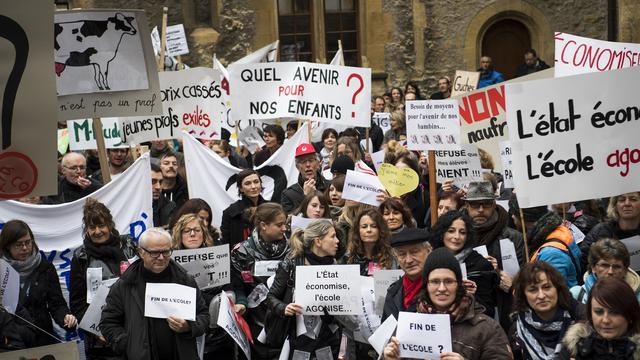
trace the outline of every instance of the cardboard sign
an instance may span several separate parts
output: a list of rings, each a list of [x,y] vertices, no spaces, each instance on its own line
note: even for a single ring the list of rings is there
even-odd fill
[[[20,280],[18,272],[6,261],[0,258],[0,303],[5,310],[14,315],[18,305],[20,289]]]
[[[27,359],[48,359],[80,360],[80,356],[77,343],[73,341],[69,342],[59,343],[58,344],[32,348],[30,348],[23,350],[18,350],[0,354],[0,359],[4,360]]]
[[[523,208],[612,196],[623,193],[637,191],[640,180],[640,149],[637,135],[640,131],[638,100],[634,88],[640,80],[640,72],[634,68],[583,75],[506,85],[507,121],[512,132],[511,137],[514,181],[518,194],[518,201]]]
[[[145,293],[145,302],[144,306],[145,312],[145,317],[166,319],[170,316],[175,316],[181,319],[195,321],[196,311],[196,297],[197,289],[189,286],[171,283],[147,283]]]
[[[640,65],[640,44],[628,43],[612,42],[582,37],[560,32],[556,32],[554,37],[555,41],[555,77],[560,77],[595,72],[600,72],[625,68],[634,67]]]
[[[222,93],[218,70],[207,68],[193,68],[184,70],[159,73],[162,92],[162,101],[163,115],[155,117],[134,117],[120,118],[122,143],[135,144],[155,140],[161,140],[181,137],[181,129],[185,129],[193,136],[200,139],[220,139],[221,133],[221,122],[226,113],[225,106],[220,100]]]
[[[512,153],[511,144],[508,140],[499,142],[501,161],[502,159],[502,165],[503,183],[505,188],[512,188],[514,187],[512,167]]]
[[[55,22],[59,30],[55,37],[56,46],[55,55],[55,75],[57,79],[58,99],[58,121],[87,118],[126,116],[147,116],[161,113],[158,77],[148,24],[145,13],[140,10],[101,10],[76,10],[55,12]],[[80,36],[76,34],[86,22],[102,22],[107,30],[103,33],[90,31]]]
[[[398,320],[396,336],[400,344],[400,357],[405,358],[428,359],[440,359],[440,353],[452,351],[450,320],[450,314],[431,314],[400,312]]]
[[[102,310],[106,304],[106,298],[112,285],[119,279],[117,278],[102,281],[98,289],[93,296],[93,300],[90,304],[80,322],[78,326],[82,329],[98,336],[103,336],[99,328],[99,324],[101,319]]]
[[[230,267],[229,244],[196,249],[174,250],[171,256],[174,260],[186,269],[188,273],[194,277],[199,289],[203,290],[220,286],[230,283]]]
[[[627,248],[630,255],[630,268],[636,271],[640,271],[640,236],[637,235],[632,237],[623,239],[621,241]]]
[[[436,178],[437,182],[441,183],[452,178],[457,187],[462,187],[473,181],[478,181],[482,180],[482,172],[478,150],[474,145],[462,144],[460,150],[443,150],[435,151],[436,161]]]
[[[361,300],[361,292],[360,271],[359,265],[336,265],[320,266],[306,265],[308,266],[296,266],[295,287],[295,302],[303,307],[303,315],[324,315],[324,310],[333,315],[362,315]]]
[[[391,130],[390,117],[390,113],[374,113],[372,117],[372,121],[380,127],[385,134],[390,128]]]
[[[446,99],[448,100],[431,100],[407,101],[405,108],[406,112],[407,145],[409,150],[453,150],[460,149],[460,127],[458,107],[456,100]]]
[[[93,119],[85,119],[83,120],[71,120],[67,121],[67,128],[69,131],[69,146],[71,151],[77,151],[91,149],[97,149],[97,144],[95,139],[95,135],[93,131]],[[122,143],[119,126],[118,118],[103,118],[102,121],[103,135],[105,143],[105,147],[108,149],[113,148],[129,148],[129,146]]]
[[[168,56],[177,56],[187,54],[189,53],[189,50],[184,28],[183,24],[178,24],[176,25],[167,26],[166,31],[166,49]]]
[[[343,199],[347,200],[351,200],[375,206],[379,205],[377,198],[378,193],[386,191],[384,187],[377,176],[370,175],[350,170],[347,170],[342,196]]]
[[[300,118],[333,123],[367,127],[370,125],[371,69],[300,62],[283,62],[281,63],[241,64],[235,63],[229,66],[232,108],[231,113],[233,119],[272,119],[282,117]]]
[[[247,359],[251,359],[251,348],[246,336],[238,325],[236,318],[236,314],[233,310],[230,300],[224,291],[220,295],[220,304],[218,316],[217,325],[226,331],[234,340],[242,350],[247,358]]]
[[[503,270],[508,273],[511,277],[515,277],[515,275],[519,272],[520,268],[514,244],[510,239],[500,239],[500,247],[502,259],[501,258],[502,266]]]
[[[373,273],[374,285],[376,312],[377,314],[382,315],[383,311],[384,303],[388,288],[390,287],[390,285],[399,279],[404,275],[404,271],[400,269],[396,269],[392,270],[378,270]]]
[[[412,169],[407,167],[403,168],[400,168],[394,165],[384,163],[378,167],[378,178],[382,184],[392,196],[398,197],[414,190],[417,188],[419,181],[419,175]]]
[[[477,86],[480,78],[480,72],[475,72],[468,71],[456,70],[454,78],[452,84],[451,92],[451,96],[457,96],[469,92],[477,90]]]

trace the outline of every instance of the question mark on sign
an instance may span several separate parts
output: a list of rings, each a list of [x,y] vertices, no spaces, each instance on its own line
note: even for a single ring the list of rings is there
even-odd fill
[[[362,90],[364,87],[364,83],[362,78],[360,74],[352,73],[347,79],[347,87],[349,87],[350,82],[352,78],[355,78],[359,80],[359,86],[354,93],[351,101],[352,105],[355,105],[355,101],[357,96]],[[352,118],[356,117],[355,116],[355,112],[353,110],[351,114]]]
[[[442,353],[444,347],[442,346],[444,345],[438,345],[439,349],[439,352]]]

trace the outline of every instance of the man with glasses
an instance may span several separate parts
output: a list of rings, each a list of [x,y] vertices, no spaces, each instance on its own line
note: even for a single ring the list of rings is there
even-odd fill
[[[153,228],[144,232],[139,239],[139,261],[134,262],[111,288],[107,297],[100,324],[100,330],[116,352],[128,359],[155,359],[159,360],[188,359],[198,359],[196,343],[196,338],[204,334],[209,324],[209,316],[207,307],[193,277],[187,274],[185,270],[170,259],[172,251],[170,234],[164,229]],[[150,318],[144,316],[145,291],[147,283],[174,283],[196,288],[196,321],[188,321],[175,316],[170,316],[166,319]]]
[[[281,204],[286,212],[290,213],[300,205],[306,195],[315,191],[324,192],[330,183],[320,174],[320,161],[313,145],[306,143],[302,143],[296,149],[295,157],[296,167],[299,172],[298,182],[283,191],[281,199]]]
[[[404,272],[404,276],[389,286],[385,300],[382,318],[383,322],[388,316],[392,315],[397,319],[400,311],[404,311],[415,312],[417,303],[418,296],[423,289],[424,283],[422,276],[423,269],[426,259],[433,249],[427,240],[428,236],[428,232],[422,229],[414,228],[406,228],[401,231],[392,235],[390,243],[395,257],[400,267]]]
[[[71,202],[86,196],[92,193],[101,187],[102,183],[94,179],[87,178],[86,171],[86,159],[83,154],[71,152],[63,156],[61,161],[63,177],[60,178],[58,184],[58,194],[43,198],[43,204],[57,204]]]

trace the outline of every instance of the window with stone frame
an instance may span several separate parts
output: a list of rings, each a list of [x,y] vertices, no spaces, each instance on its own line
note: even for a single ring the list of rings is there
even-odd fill
[[[326,55],[327,61],[331,61],[338,49],[338,40],[341,40],[345,65],[348,66],[359,66],[358,27],[358,7],[357,0],[324,0],[324,20],[326,51]]]
[[[313,42],[312,29],[312,12],[310,0],[278,0],[278,21],[280,46],[280,61],[303,61],[314,62],[312,40]]]

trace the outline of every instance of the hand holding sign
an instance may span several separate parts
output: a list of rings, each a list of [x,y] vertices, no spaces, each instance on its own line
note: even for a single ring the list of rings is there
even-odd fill
[[[419,176],[412,168],[400,168],[391,164],[385,163],[378,168],[378,174],[380,181],[391,195],[397,197],[410,192],[416,189],[419,183]]]

